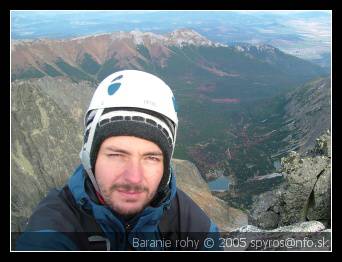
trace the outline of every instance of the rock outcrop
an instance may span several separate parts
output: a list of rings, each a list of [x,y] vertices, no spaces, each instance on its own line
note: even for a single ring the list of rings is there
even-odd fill
[[[82,130],[78,122],[71,116],[70,112],[62,111],[62,106],[49,96],[43,90],[38,84],[26,82],[16,82],[12,83],[11,110],[11,224],[13,232],[21,231],[26,220],[31,214],[33,209],[37,204],[46,194],[50,188],[55,187],[62,186],[70,175],[78,163],[78,156],[82,143]]]
[[[282,226],[290,225],[295,223],[314,220],[322,222],[326,227],[330,227],[331,195],[331,139],[330,132],[328,131],[316,140],[316,145],[306,156],[302,156],[296,152],[292,152],[281,161],[282,167],[282,171],[285,175],[285,181],[275,190],[266,192],[256,197],[250,213],[252,222],[259,227],[266,229],[270,229]]]
[[[79,152],[82,144],[83,118],[94,89],[90,82],[82,82],[76,83],[65,77],[45,77],[40,79],[12,82],[11,91],[11,216],[12,232],[21,231],[26,220],[31,214],[33,209],[46,194],[50,188],[62,186],[79,163]]]
[[[285,107],[286,113],[285,119],[286,118],[288,122],[288,127],[291,132],[290,138],[291,144],[295,145],[295,149],[298,153],[303,154],[315,146],[315,139],[328,129],[331,129],[331,78],[327,77],[328,78],[320,78],[307,83],[291,92],[286,95],[287,103]]]
[[[306,222],[297,223],[287,226],[279,227],[275,229],[271,230],[267,230],[256,227],[257,226],[249,225],[243,226],[239,228],[232,232],[320,232],[326,229],[325,228],[325,227],[321,222],[317,221],[308,221]]]
[[[306,222],[296,223],[289,226],[280,227],[273,230],[265,230],[251,225],[243,226],[226,235],[226,243],[228,244],[232,243],[228,240],[235,239],[235,245],[225,246],[225,250],[237,250],[242,251],[246,250],[279,251],[327,251],[331,250],[331,230],[327,230],[321,222],[317,221],[308,221]]]

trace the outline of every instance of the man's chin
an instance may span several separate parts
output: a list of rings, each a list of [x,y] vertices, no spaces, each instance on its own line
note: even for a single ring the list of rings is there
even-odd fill
[[[114,192],[106,201],[112,209],[114,211],[119,214],[123,216],[131,216],[136,214],[140,212],[148,205],[150,197],[144,192],[140,193],[138,199],[137,197],[119,193],[119,192],[114,191]]]
[[[111,208],[117,213],[123,216],[131,216],[136,214],[140,212],[144,209],[145,206],[141,203],[134,202],[125,202],[121,203],[111,203]]]
[[[124,216],[130,216],[136,214],[140,212],[144,209],[146,201],[147,200],[139,199],[133,199],[121,198],[113,194],[110,203],[111,208],[117,213]]]

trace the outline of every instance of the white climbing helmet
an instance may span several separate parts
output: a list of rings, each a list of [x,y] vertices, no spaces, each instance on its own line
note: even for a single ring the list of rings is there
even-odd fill
[[[159,78],[149,73],[136,70],[123,70],[112,74],[105,78],[98,86],[93,96],[89,107],[85,115],[84,123],[85,127],[84,144],[80,153],[81,161],[91,180],[96,190],[101,193],[96,182],[93,172],[94,165],[92,148],[94,142],[97,138],[96,131],[109,122],[113,124],[117,120],[130,120],[129,122],[135,122],[140,125],[142,120],[145,125],[154,125],[155,129],[159,129],[161,134],[165,134],[165,138],[168,143],[171,152],[168,156],[169,160],[172,156],[175,146],[178,123],[177,110],[174,96],[169,86]],[[156,144],[166,147],[164,142],[157,141]]]
[[[175,107],[175,102],[173,94],[169,86],[159,78],[149,73],[136,70],[124,70],[112,74],[105,78],[99,85],[94,94],[87,112],[96,109],[116,107],[130,107],[150,110],[165,116],[171,120],[176,127],[178,124],[178,119]]]

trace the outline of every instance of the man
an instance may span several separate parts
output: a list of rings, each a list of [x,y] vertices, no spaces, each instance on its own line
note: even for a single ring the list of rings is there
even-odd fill
[[[110,75],[101,82],[94,94],[85,117],[84,145],[80,153],[81,163],[62,190],[53,189],[39,204],[30,218],[24,233],[19,238],[16,246],[17,250],[217,250],[219,237],[217,228],[200,208],[183,192],[176,188],[176,178],[170,164],[175,144],[178,122],[174,96],[170,88],[159,78],[148,73],[134,70],[123,70]]]

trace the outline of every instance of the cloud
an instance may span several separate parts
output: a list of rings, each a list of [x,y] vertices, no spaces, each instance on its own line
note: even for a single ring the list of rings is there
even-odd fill
[[[317,38],[326,40],[328,37],[330,40],[331,34],[331,25],[330,23],[326,23],[314,21],[309,21],[298,19],[292,19],[294,20],[290,20],[286,21],[287,26],[292,27],[296,32],[306,36],[308,37]]]

